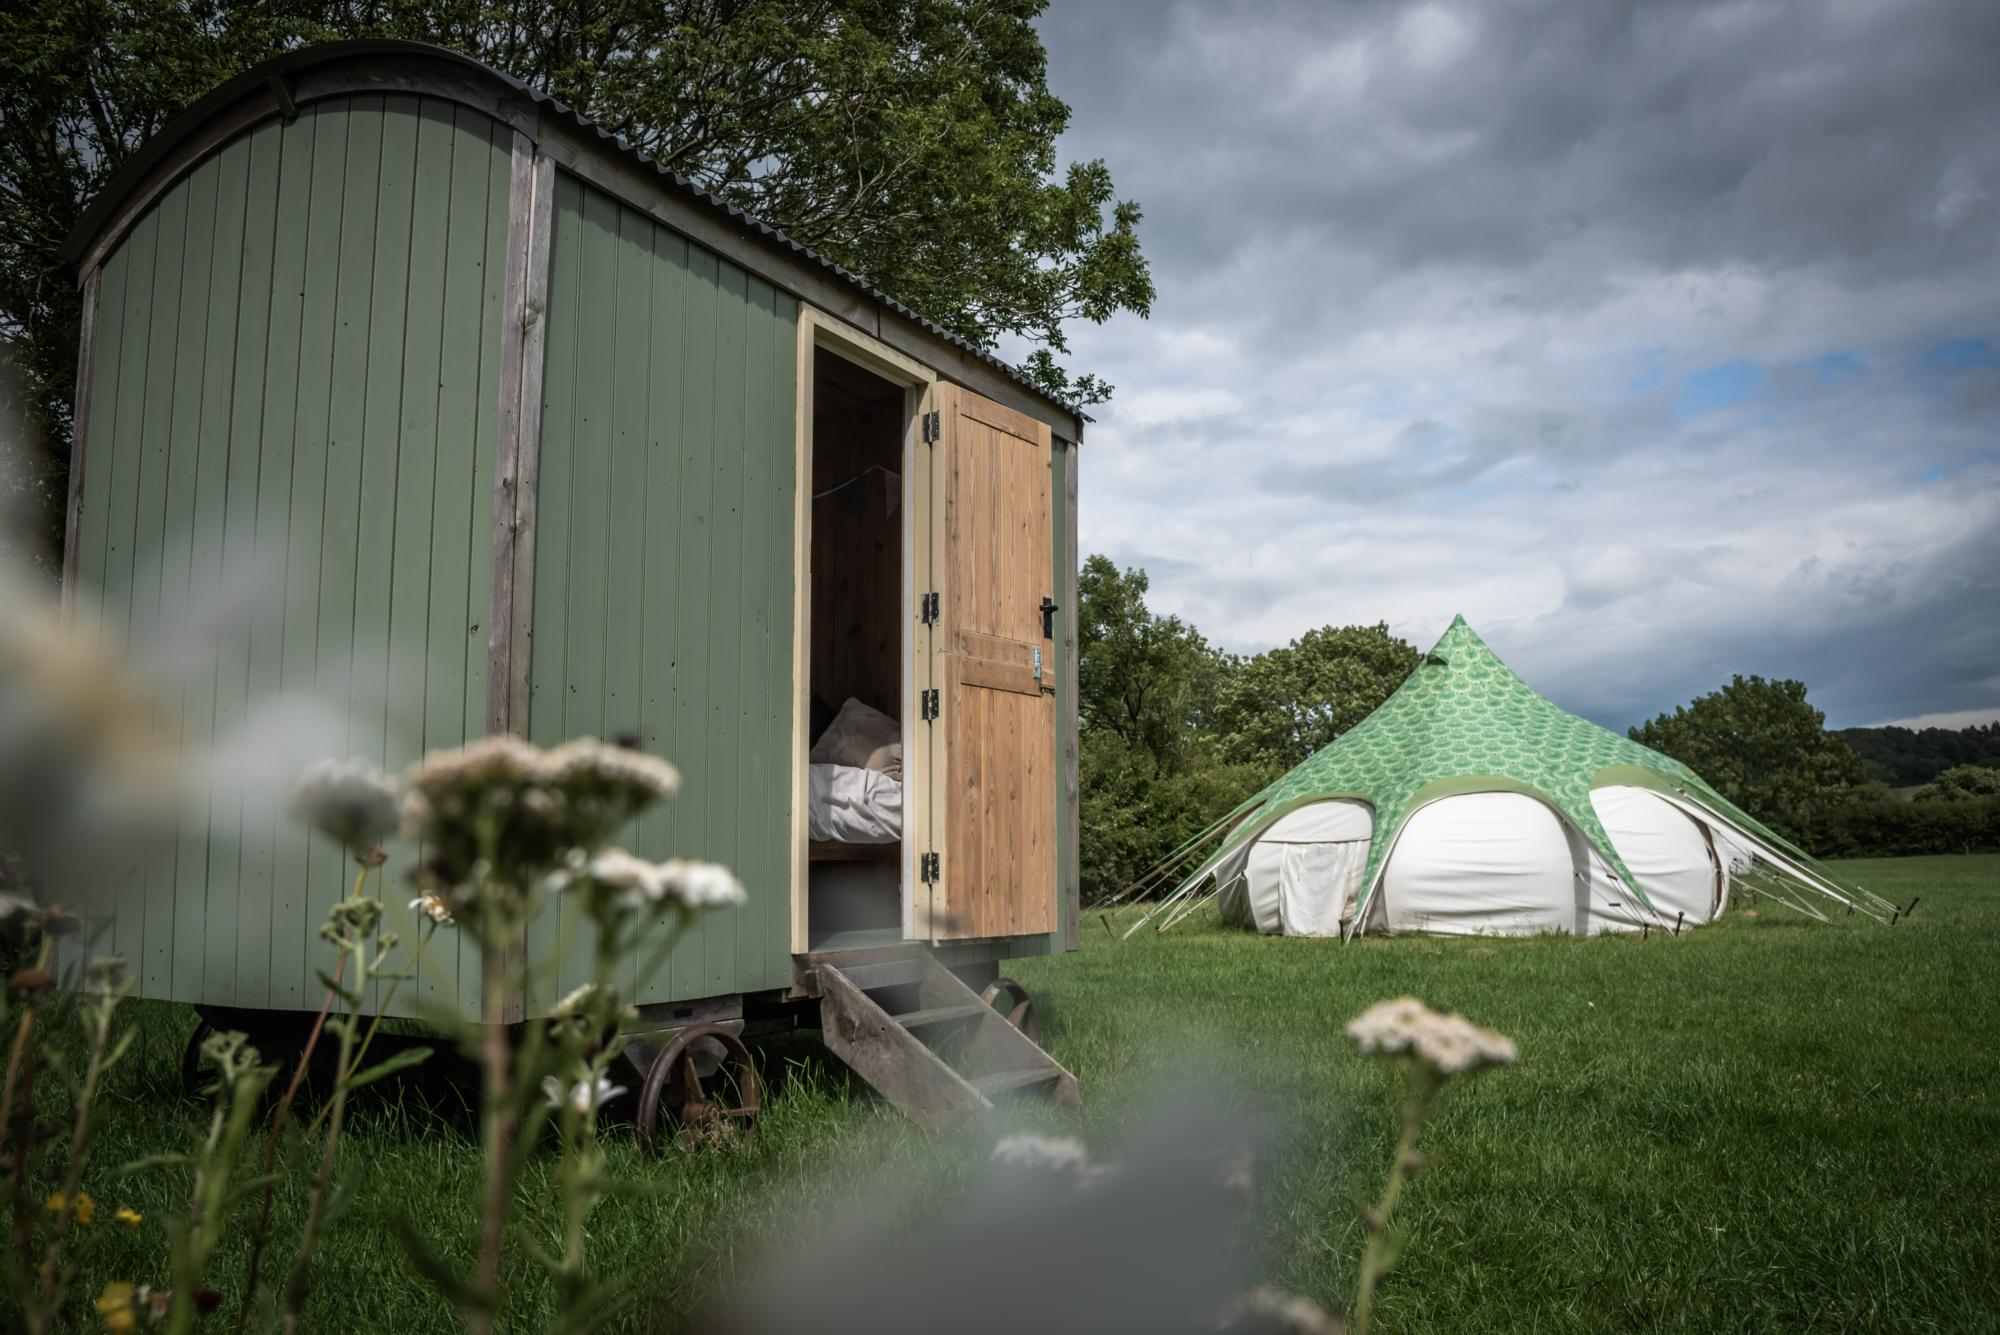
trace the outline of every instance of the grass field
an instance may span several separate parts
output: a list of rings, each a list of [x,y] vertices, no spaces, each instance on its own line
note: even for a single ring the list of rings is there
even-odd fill
[[[1153,1114],[1161,1088],[1188,1079],[1280,1129],[1257,1171],[1255,1253],[1269,1282],[1345,1307],[1362,1238],[1354,1201],[1375,1194],[1394,1134],[1387,1072],[1352,1052],[1340,1027],[1371,1001],[1408,992],[1513,1035],[1520,1061],[1452,1090],[1425,1134],[1427,1162],[1398,1211],[1411,1240],[1377,1302],[1379,1330],[1853,1329],[1922,1331],[2000,1329],[2000,856],[1845,863],[1844,873],[1919,911],[1894,929],[1853,918],[1822,926],[1774,906],[1676,939],[1274,940],[1190,922],[1166,936],[1116,944],[1092,917],[1081,955],[1017,964],[1044,1011],[1046,1044],[1083,1082],[1083,1113],[1023,1109],[1024,1123],[1081,1138],[1105,1155]],[[621,1136],[613,1167],[653,1193],[605,1208],[593,1245],[598,1264],[637,1283],[636,1328],[670,1327],[702,1295],[746,1272],[759,1245],[827,1225],[850,1195],[887,1178],[921,1182],[919,1197],[946,1211],[986,1154],[984,1141],[920,1136],[800,1036],[761,1049],[775,1093],[751,1148],[642,1162]],[[399,1253],[391,1220],[404,1214],[446,1246],[469,1235],[475,1156],[463,1130],[402,1103],[362,1111],[347,1143],[357,1202],[316,1258],[313,1330],[449,1329],[447,1312]],[[102,1204],[135,1203],[156,1223],[184,1188],[171,1169],[116,1183],[109,1165],[177,1147],[200,1107],[180,1091],[177,1063],[189,1013],[145,1006],[143,1049],[111,1089],[117,1105],[88,1187]],[[87,1282],[165,1280],[165,1242],[152,1226],[104,1240]],[[551,1296],[526,1283],[515,1316],[530,1323]],[[296,1226],[299,1201],[283,1201],[285,1233]]]

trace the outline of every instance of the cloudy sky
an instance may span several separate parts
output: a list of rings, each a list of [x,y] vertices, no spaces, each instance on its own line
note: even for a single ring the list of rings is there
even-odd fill
[[[1139,200],[1159,297],[1152,314],[1078,332],[1073,360],[1119,387],[1085,438],[1081,519],[1084,548],[1150,571],[1155,601],[1234,649],[1266,648],[1319,624],[1381,621],[1423,646],[1461,610],[1510,664],[1562,705],[1619,728],[1744,673],[1801,677],[1835,726],[1947,714],[1951,723],[2000,717],[2000,8],[1990,0],[1830,0],[1622,4],[1601,0],[1252,4],[1056,0],[1043,23],[1053,87],[1076,111],[1064,154],[1107,159],[1121,194]]]

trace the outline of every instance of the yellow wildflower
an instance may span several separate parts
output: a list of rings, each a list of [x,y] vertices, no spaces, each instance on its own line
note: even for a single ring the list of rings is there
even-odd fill
[[[135,1329],[137,1320],[133,1302],[135,1291],[134,1286],[127,1282],[114,1282],[106,1285],[102,1295],[95,1301],[95,1308],[104,1321],[106,1330],[120,1335]]]
[[[66,1198],[59,1192],[52,1195],[46,1204],[47,1210],[54,1215],[72,1214],[78,1224],[87,1225],[91,1223],[95,1206],[94,1200],[86,1193],[80,1192],[72,1199]]]
[[[141,1213],[128,1206],[121,1206],[115,1212],[113,1216],[116,1222],[135,1227],[140,1223],[143,1217]]]

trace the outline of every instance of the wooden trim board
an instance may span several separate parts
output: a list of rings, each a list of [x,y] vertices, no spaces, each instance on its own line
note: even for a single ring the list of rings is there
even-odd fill
[[[791,949],[795,955],[807,951],[809,931],[808,759],[810,747],[811,509],[811,489],[814,353],[822,347],[906,389],[906,404],[918,401],[937,376],[930,368],[841,319],[802,301],[799,307],[795,439],[794,581],[792,689],[793,693]],[[914,504],[911,479],[906,468],[904,502],[906,517],[903,568],[906,605],[915,575],[908,515]],[[906,835],[900,853],[904,886],[914,884],[915,840],[906,836],[914,825],[912,803],[905,798]],[[911,646],[906,634],[904,668],[904,720],[915,717]],[[904,454],[909,461],[915,448],[915,412],[906,412]],[[905,892],[905,934],[909,932],[909,891]],[[906,781],[906,796],[915,787]]]
[[[1057,441],[1064,503],[1063,548],[1056,576],[1061,582],[1062,677],[1064,685],[1064,704],[1059,719],[1059,761],[1065,806],[1062,828],[1058,831],[1063,878],[1064,948],[1073,952],[1080,947],[1080,850],[1078,600],[1078,453],[1074,442]]]
[[[90,411],[91,383],[102,276],[100,267],[91,267],[84,278],[82,292],[64,536],[61,560],[61,614],[64,625],[72,624],[76,611],[80,524]]]

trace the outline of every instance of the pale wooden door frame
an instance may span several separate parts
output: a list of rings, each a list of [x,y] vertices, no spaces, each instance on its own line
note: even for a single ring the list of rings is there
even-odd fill
[[[903,703],[902,720],[905,731],[917,716],[917,654],[911,615],[919,575],[928,573],[927,553],[920,549],[917,531],[916,467],[921,439],[920,424],[938,377],[935,371],[841,319],[800,301],[797,325],[798,345],[795,398],[794,584],[792,686],[793,695],[790,944],[791,953],[802,954],[809,948],[808,769],[810,747],[811,490],[814,354],[821,347],[905,389],[902,590],[905,610],[902,652]],[[905,745],[904,830],[900,862],[904,938],[912,936],[912,888],[915,883],[916,840],[910,837],[918,787],[910,781],[911,746]]]

